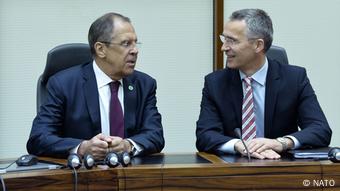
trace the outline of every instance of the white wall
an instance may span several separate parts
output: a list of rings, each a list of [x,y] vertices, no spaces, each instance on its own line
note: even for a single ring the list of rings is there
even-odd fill
[[[47,0],[0,0],[0,7],[0,158],[16,157],[26,152],[25,145],[29,135],[32,121],[35,115],[36,101],[36,81],[44,69],[47,52],[56,45],[73,42],[87,42],[87,35],[90,24],[97,18],[105,13],[115,11],[130,17],[135,28],[139,40],[143,43],[140,51],[137,69],[144,71],[157,79],[158,85],[157,97],[159,110],[162,114],[166,145],[164,152],[190,152],[195,151],[195,123],[198,118],[203,76],[212,71],[212,1],[202,0],[109,0]]]
[[[284,47],[287,52],[290,65],[291,64],[305,67],[315,92],[331,127],[333,131],[331,146],[340,146],[340,121],[339,114],[340,102],[339,100],[340,90],[338,89],[340,81],[338,77],[340,72],[340,27],[339,16],[340,4],[338,0],[319,1],[301,0],[245,0],[225,0],[224,5],[225,21],[233,11],[245,8],[259,8],[264,10],[269,14],[272,19],[274,27],[274,40],[273,44]]]
[[[204,76],[212,70],[212,0],[206,0],[91,0],[0,0],[0,158],[16,157],[26,152],[25,146],[31,126],[31,122],[35,115],[36,83],[38,77],[44,69],[47,51],[59,44],[74,42],[87,42],[87,32],[90,25],[96,18],[107,12],[114,11],[121,13],[131,18],[136,30],[139,39],[143,44],[141,49],[137,68],[155,77],[158,83],[158,107],[163,117],[166,145],[164,152],[190,152],[195,151],[195,125],[198,115]],[[340,26],[337,19],[340,6],[337,0],[322,1],[292,0],[225,0],[225,19],[234,10],[242,8],[263,8],[270,14],[274,23],[274,44],[285,47],[291,64],[303,66],[307,68],[309,76],[333,131],[332,145],[340,145],[339,114],[340,102],[336,99],[340,92],[337,88],[337,76],[340,72],[340,46]]]

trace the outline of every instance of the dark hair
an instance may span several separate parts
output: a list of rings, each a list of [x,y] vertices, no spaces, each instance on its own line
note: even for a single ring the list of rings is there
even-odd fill
[[[243,20],[246,22],[247,26],[247,34],[246,34],[248,39],[253,38],[262,38],[264,41],[264,48],[266,52],[269,49],[272,44],[273,38],[273,28],[271,19],[266,12],[260,9],[244,9],[233,12],[230,18],[231,21],[236,20]]]
[[[91,24],[88,35],[88,40],[91,52],[94,57],[96,53],[95,51],[94,44],[97,42],[110,42],[113,36],[114,36],[113,31],[114,27],[114,23],[116,19],[120,19],[125,22],[131,23],[130,19],[129,18],[117,13],[108,13],[100,17]]]

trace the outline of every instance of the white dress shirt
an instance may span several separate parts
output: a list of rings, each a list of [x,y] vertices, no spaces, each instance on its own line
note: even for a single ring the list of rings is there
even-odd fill
[[[101,128],[102,134],[109,136],[110,136],[110,122],[109,117],[110,105],[111,93],[110,88],[110,84],[113,80],[102,71],[95,62],[94,60],[93,62],[93,68],[95,75],[97,83],[98,90],[99,96],[100,118],[101,118]],[[119,80],[120,84],[118,91],[118,98],[120,102],[122,108],[123,114],[124,116],[124,101],[123,80],[121,80],[123,79]]]
[[[95,61],[94,59],[92,64],[94,72],[96,79],[98,89],[99,99],[100,114],[101,122],[101,130],[102,134],[109,136],[110,136],[110,122],[109,118],[110,104],[111,96],[110,85],[109,85],[113,80],[102,71],[98,66]],[[123,80],[121,79],[119,80],[120,84],[118,91],[118,98],[122,108],[123,114],[124,116],[124,101]],[[127,139],[128,141],[133,144],[133,145],[135,149],[133,155],[137,155],[139,153],[143,150],[143,148],[132,140],[128,138]],[[72,149],[71,153],[77,153],[79,146],[79,144],[76,148]]]
[[[109,85],[113,80],[102,71],[98,66],[94,59],[93,64],[93,68],[95,75],[97,83],[98,90],[99,96],[100,116],[101,118],[101,129],[103,134],[109,136],[110,134],[110,123],[109,116],[111,93],[110,89],[110,85]],[[120,84],[118,91],[118,98],[120,102],[122,108],[123,114],[124,116],[124,97],[123,84],[123,80],[121,79],[119,80]],[[134,148],[136,149],[133,154],[133,155],[137,155],[138,153],[142,151],[142,147],[129,138],[127,138],[128,141],[133,144]]]

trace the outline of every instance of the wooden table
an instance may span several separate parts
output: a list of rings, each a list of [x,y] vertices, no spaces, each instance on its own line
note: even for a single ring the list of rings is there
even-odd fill
[[[180,190],[204,190],[208,191],[215,190],[288,190],[292,191],[297,190],[340,190],[340,163],[333,163],[329,161],[297,160],[288,159],[276,160],[255,160],[248,162],[245,158],[241,158],[237,156],[217,156],[205,153],[183,153],[181,154],[158,154],[147,157],[134,159],[133,164],[127,167],[123,167],[109,168],[103,165],[90,170],[83,168],[77,170],[78,179],[77,190],[161,190],[165,191]],[[74,177],[71,169],[58,169],[56,170],[38,170],[26,172],[11,172],[1,175],[4,179],[7,190],[74,190]],[[65,163],[65,160],[52,160]]]

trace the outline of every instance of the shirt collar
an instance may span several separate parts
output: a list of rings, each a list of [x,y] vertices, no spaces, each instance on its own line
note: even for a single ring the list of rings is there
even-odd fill
[[[105,74],[98,66],[95,61],[94,59],[93,62],[93,68],[95,75],[97,83],[98,89],[99,89],[105,86],[113,81],[110,77]],[[121,84],[122,86],[122,79],[121,79],[119,80],[118,80]]]
[[[263,86],[265,86],[267,73],[268,69],[268,61],[266,56],[265,58],[265,62],[261,68],[255,73],[250,77],[259,84]],[[239,70],[240,76],[242,80],[246,77],[246,73],[245,75],[242,71]]]

